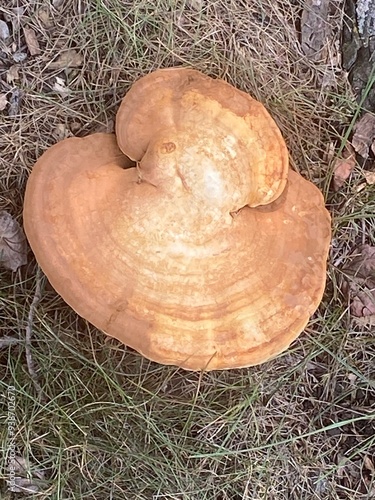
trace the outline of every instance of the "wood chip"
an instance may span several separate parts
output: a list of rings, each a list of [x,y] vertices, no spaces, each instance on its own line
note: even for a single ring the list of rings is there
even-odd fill
[[[26,44],[30,53],[31,56],[35,56],[41,53],[40,49],[38,41],[34,30],[29,28],[23,28]]]
[[[356,152],[364,158],[368,157],[370,146],[372,147],[375,137],[375,115],[370,113],[366,113],[359,121],[355,127],[354,134],[352,140],[352,144]]]
[[[61,54],[56,60],[50,63],[49,67],[52,69],[62,69],[81,66],[83,63],[83,58],[81,54],[74,49],[69,49]]]

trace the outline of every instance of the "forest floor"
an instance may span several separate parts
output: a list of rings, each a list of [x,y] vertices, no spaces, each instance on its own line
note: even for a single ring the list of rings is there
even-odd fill
[[[282,0],[181,0],[132,0],[2,0],[0,7],[0,211],[6,211],[22,225],[22,208],[26,182],[36,159],[51,145],[68,136],[83,136],[96,131],[113,132],[115,115],[122,98],[135,80],[157,68],[183,65],[226,80],[261,101],[277,121],[289,148],[292,167],[322,190],[333,221],[333,236],[328,265],[328,281],[323,301],[304,332],[285,353],[261,366],[244,369],[199,374],[153,363],[94,328],[63,302],[40,272],[30,249],[27,263],[14,272],[0,268],[0,382],[2,388],[1,449],[7,450],[1,463],[0,490],[1,499],[30,498],[46,499],[227,500],[375,499],[375,382],[374,309],[375,241],[374,126],[365,128],[362,117],[374,118],[373,91],[374,76],[367,51],[373,41],[357,30],[353,2],[345,2]],[[13,455],[16,465],[15,483],[10,489],[9,462]],[[366,253],[368,277],[358,273]]]

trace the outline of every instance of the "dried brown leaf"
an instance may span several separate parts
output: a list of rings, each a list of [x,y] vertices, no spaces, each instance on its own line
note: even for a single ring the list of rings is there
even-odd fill
[[[64,97],[66,97],[70,94],[71,90],[66,86],[65,82],[62,78],[58,77],[56,77],[55,80],[55,84],[53,85],[53,89]]]
[[[352,289],[356,296],[353,296],[350,308],[352,315],[358,318],[367,318],[369,324],[372,323],[375,316],[375,294],[367,290],[363,291],[360,289]]]
[[[6,107],[8,103],[8,101],[6,95],[7,94],[0,94],[0,111],[4,110]]]
[[[8,213],[4,211],[0,211],[0,264],[4,267],[13,271],[15,271],[21,266],[27,263],[27,247],[24,233],[17,221]]]
[[[337,158],[334,163],[333,170],[333,179],[332,186],[334,191],[338,191],[344,184],[347,179],[348,179],[354,168],[356,163],[355,158],[355,153],[352,147],[348,143],[343,153],[342,158]]]
[[[368,157],[370,145],[372,147],[375,137],[375,115],[369,113],[365,113],[365,115],[360,119],[355,128],[355,131],[352,140],[352,144],[356,152],[364,158]]]
[[[19,70],[18,66],[14,65],[12,65],[7,71],[6,75],[7,83],[11,84],[19,80]]]
[[[361,320],[361,324],[375,324],[375,247],[368,245],[362,245],[354,253],[349,264],[344,269],[345,274],[348,276],[346,285],[349,295],[350,308],[352,315]]]
[[[15,493],[32,494],[40,493],[46,485],[45,480],[45,475],[44,471],[38,469],[30,464],[30,462],[22,457],[17,455],[11,458],[11,464],[15,474],[15,476],[11,484],[11,491]],[[10,481],[8,481],[9,487],[10,485]]]
[[[369,470],[370,471],[375,472],[375,468],[374,464],[368,455],[365,455],[363,460],[365,468]]]
[[[62,53],[61,53],[59,57],[48,66],[52,69],[62,69],[81,66],[83,63],[83,58],[81,54],[74,49],[70,49]]]
[[[48,29],[53,27],[53,23],[50,18],[50,12],[48,8],[47,7],[43,7],[39,9],[37,15],[44,27]]]
[[[350,274],[366,279],[367,278],[375,279],[375,247],[367,244],[359,246],[353,254],[350,262],[345,269],[350,272]]]
[[[35,32],[33,29],[27,28],[24,27],[23,30],[25,38],[26,44],[27,46],[31,56],[35,56],[41,53],[38,40]]]

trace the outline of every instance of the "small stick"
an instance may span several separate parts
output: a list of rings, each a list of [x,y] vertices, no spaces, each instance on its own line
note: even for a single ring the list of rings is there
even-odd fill
[[[42,297],[41,290],[42,277],[39,266],[36,275],[36,285],[35,292],[29,311],[27,324],[26,328],[25,347],[27,365],[29,374],[34,384],[36,390],[39,396],[40,400],[45,400],[45,396],[42,389],[41,385],[39,384],[38,377],[36,373],[31,351],[31,344],[32,330],[34,317],[34,313]]]
[[[22,341],[19,339],[7,336],[5,336],[0,338],[0,349],[17,344],[18,343]]]

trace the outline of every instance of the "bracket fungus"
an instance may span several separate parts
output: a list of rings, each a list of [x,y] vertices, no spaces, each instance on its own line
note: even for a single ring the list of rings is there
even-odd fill
[[[95,134],[82,138],[68,138],[49,148],[35,164],[27,184],[24,208],[25,231],[35,256],[54,288],[75,311],[100,329],[155,361],[194,370],[224,369],[249,366],[265,362],[285,350],[301,332],[320,303],[325,285],[326,263],[331,233],[329,216],[321,193],[313,184],[289,168],[287,149],[279,129],[261,103],[222,80],[211,78],[191,69],[172,68],[155,71],[137,81],[123,99],[116,118],[116,134]]]

